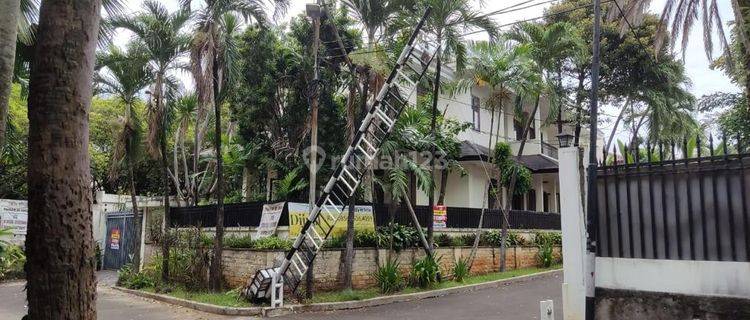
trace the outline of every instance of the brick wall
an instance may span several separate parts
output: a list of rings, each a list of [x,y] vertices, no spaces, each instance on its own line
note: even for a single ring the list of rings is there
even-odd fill
[[[266,251],[225,249],[223,257],[224,277],[230,287],[239,287],[245,285],[248,280],[258,269],[273,266],[274,259],[281,259],[286,252],[276,251]],[[344,250],[340,249],[322,250],[314,261],[314,276],[316,290],[332,290],[339,286],[342,275],[339,271],[343,262],[343,254]],[[355,250],[352,280],[354,288],[363,288],[375,286],[376,282],[374,275],[377,271],[378,266],[387,261],[387,250],[363,248]],[[483,247],[478,249],[471,271],[472,274],[482,274],[499,271],[500,248]],[[537,247],[514,247],[508,249],[506,259],[506,267],[510,269],[533,267],[537,265]],[[444,274],[449,274],[458,258],[467,258],[471,251],[471,247],[454,247],[436,249],[437,256],[441,257],[440,263]],[[410,271],[410,267],[413,261],[423,258],[425,254],[422,249],[415,248],[393,253],[401,265],[402,271],[406,276]],[[559,258],[560,248],[555,248],[555,253]]]

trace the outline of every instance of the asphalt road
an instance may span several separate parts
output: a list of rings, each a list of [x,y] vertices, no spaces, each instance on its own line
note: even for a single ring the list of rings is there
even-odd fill
[[[477,291],[464,294],[456,294],[430,299],[386,305],[371,308],[332,312],[296,314],[278,318],[279,319],[303,319],[307,320],[326,319],[346,320],[351,319],[365,320],[370,319],[390,319],[405,320],[418,319],[441,320],[472,319],[491,320],[517,320],[540,319],[539,300],[554,300],[555,312],[555,319],[562,319],[562,300],[561,295],[562,271],[547,275],[540,279],[515,283],[497,288]]]
[[[554,299],[556,319],[562,319],[562,307],[561,294],[562,272],[556,272],[539,279],[514,283],[503,287],[416,301],[386,305],[371,308],[322,313],[308,313],[283,316],[274,319],[296,320],[334,319],[340,320],[355,319],[396,319],[401,320],[418,319],[441,320],[470,319],[516,320],[539,319],[539,300]],[[112,279],[111,273],[99,276],[100,282],[97,301],[98,318],[110,320],[137,320],[142,319],[165,320],[228,320],[245,318],[220,316],[195,311],[123,293],[106,287]],[[6,320],[19,319],[26,313],[24,282],[0,284],[0,319]]]

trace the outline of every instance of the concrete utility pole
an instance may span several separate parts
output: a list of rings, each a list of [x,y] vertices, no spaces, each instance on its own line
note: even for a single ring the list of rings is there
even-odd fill
[[[587,204],[586,208],[587,216],[587,244],[585,276],[586,294],[586,320],[593,320],[595,309],[595,257],[597,249],[597,228],[598,224],[597,191],[596,181],[597,177],[597,156],[598,106],[598,92],[600,61],[600,44],[601,0],[594,0],[594,11],[591,80],[590,117],[589,161],[587,171]]]
[[[311,134],[310,155],[309,174],[310,178],[309,185],[309,205],[311,212],[315,206],[316,198],[317,153],[318,109],[318,97],[319,71],[318,54],[320,42],[320,23],[321,13],[320,0],[315,4],[307,4],[306,9],[307,15],[312,18],[313,26],[313,36],[312,51],[314,62],[314,68],[313,87],[311,99]],[[311,262],[307,273],[306,274],[306,298],[312,298],[313,272],[313,266]]]

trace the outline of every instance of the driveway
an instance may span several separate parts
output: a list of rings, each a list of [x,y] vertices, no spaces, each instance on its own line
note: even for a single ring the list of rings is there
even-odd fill
[[[562,307],[561,294],[562,272],[555,272],[536,279],[519,282],[497,288],[481,290],[463,294],[456,294],[430,299],[386,305],[372,308],[322,313],[308,313],[283,316],[274,319],[296,320],[335,319],[339,320],[358,319],[396,319],[401,320],[418,319],[441,320],[470,319],[485,320],[489,319],[516,320],[539,319],[539,300],[554,299],[556,319],[562,319]],[[147,299],[138,297],[108,288],[116,277],[107,273],[99,275],[100,283],[98,290],[97,306],[99,319],[116,320],[135,320],[142,319],[165,320],[228,320],[249,318],[231,317],[208,314]],[[0,319],[20,319],[26,312],[24,282],[0,284]]]
[[[138,320],[142,319],[157,320],[225,320],[238,319],[240,318],[222,316],[204,313],[185,308],[162,303],[114,290],[108,287],[116,283],[116,272],[99,272],[97,276],[99,283],[97,290],[97,313],[98,319],[115,320]],[[0,319],[7,320],[21,319],[26,313],[26,294],[24,290],[25,282],[13,282],[0,285]]]
[[[403,320],[418,319],[441,320],[471,319],[484,320],[524,320],[540,318],[539,301],[544,300],[554,300],[555,312],[555,319],[562,319],[562,301],[561,294],[562,272],[558,271],[534,280],[519,282],[497,288],[481,290],[463,294],[456,294],[430,299],[386,305],[371,308],[321,313],[308,313],[291,315],[278,318],[293,320],[335,319],[339,320],[358,319],[394,319]]]

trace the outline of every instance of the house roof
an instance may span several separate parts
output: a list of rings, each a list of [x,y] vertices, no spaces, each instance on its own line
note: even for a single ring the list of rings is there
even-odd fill
[[[554,173],[558,172],[558,162],[551,158],[542,154],[536,154],[534,155],[523,155],[519,157],[515,157],[518,162],[522,164],[529,169],[534,173]]]
[[[514,157],[518,162],[526,167],[534,173],[554,173],[558,172],[558,162],[554,159],[542,154],[537,154],[533,155],[523,155],[519,157]],[[487,161],[489,158],[490,150],[483,146],[464,140],[461,144],[461,153],[458,161]]]

